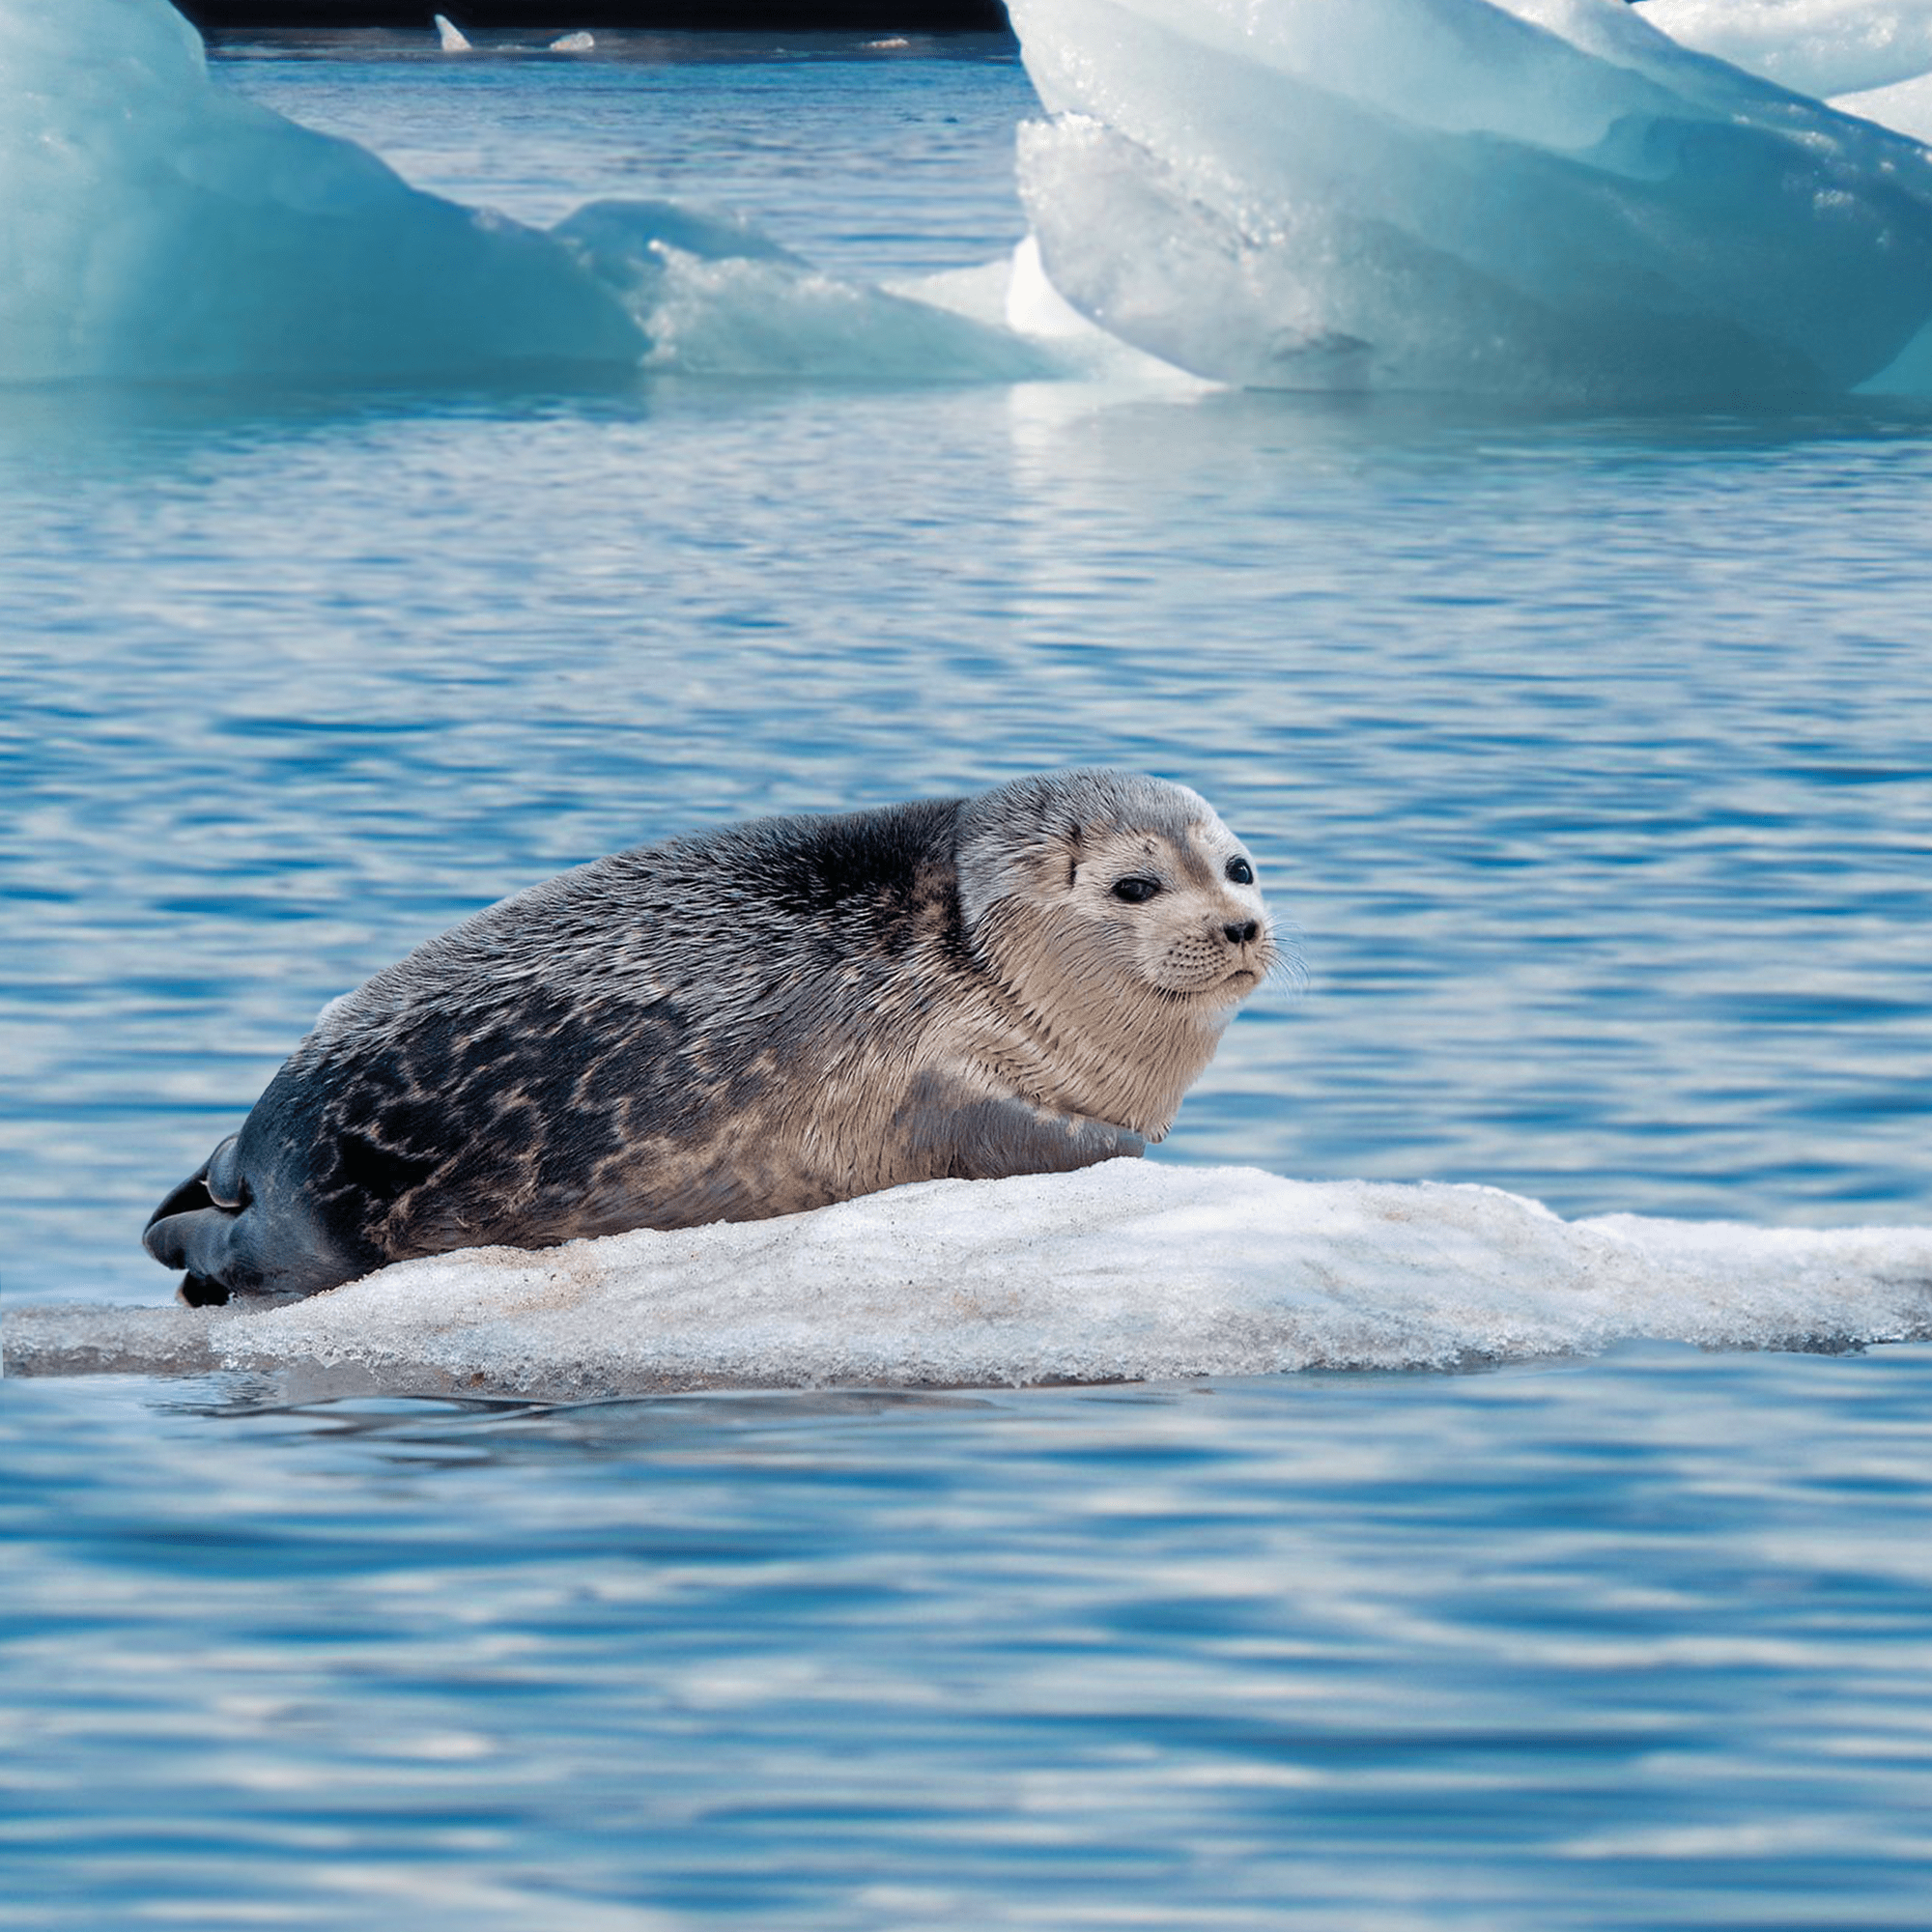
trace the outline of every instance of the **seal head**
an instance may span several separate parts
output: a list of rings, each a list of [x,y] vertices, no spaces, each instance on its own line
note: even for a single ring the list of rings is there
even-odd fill
[[[611,856],[489,907],[327,1007],[240,1128],[156,1210],[144,1241],[196,1301],[316,1293],[396,1260],[485,1243],[535,1247],[639,1227],[672,1228],[789,1213],[908,1181],[1069,1170],[1139,1151],[1163,1135],[1236,1007],[1275,963],[1276,946],[1248,854],[1196,792],[1134,774],[1083,770],[1026,778],[983,794],[832,817],[765,819]]]

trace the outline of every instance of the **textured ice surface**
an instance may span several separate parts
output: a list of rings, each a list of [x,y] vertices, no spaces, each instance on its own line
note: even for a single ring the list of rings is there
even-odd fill
[[[1794,395],[1850,389],[1886,366],[1932,312],[1932,156],[1918,145],[1681,46],[1617,0],[1362,0],[1345,9],[1310,0],[1014,0],[1027,67],[1053,120],[1025,130],[1020,182],[1049,276],[1073,305],[1127,340],[1209,378],[1292,387],[1379,386],[1607,401]]]
[[[232,1367],[313,1371],[389,1389],[474,1388],[571,1396],[684,1386],[986,1385],[1259,1374],[1313,1368],[1418,1368],[1583,1352],[1637,1336],[1726,1347],[1839,1347],[1932,1335],[1932,1229],[1800,1232],[1614,1218],[1567,1223],[1524,1198],[1469,1186],[1295,1182],[1257,1171],[1114,1162],[1076,1175],[922,1184],[780,1220],[672,1233],[644,1231],[536,1253],[494,1248],[400,1264],[306,1302],[252,1312],[103,1308],[10,1312],[0,1334],[9,1374]]]
[[[1197,377],[1261,386],[1428,389],[1623,404],[1674,398],[1753,400],[1932,384],[1932,344],[1904,355],[1932,312],[1932,156],[1917,144],[1677,44],[1651,17],[1797,83],[1883,89],[1860,107],[1909,128],[1932,124],[1929,5],[1861,8],[1821,0],[1732,6],[1656,0],[1646,15],[1612,0],[1016,0],[1027,65],[1054,119],[1022,130],[1020,182],[1035,229],[1003,312],[948,288],[887,291],[825,275],[745,229],[661,205],[592,207],[548,234],[415,190],[355,145],[298,128],[211,80],[198,41],[165,0],[0,0],[0,382],[89,379],[460,380],[534,365],[632,365],[722,378],[1010,382],[1059,373],[1147,381],[1152,358]],[[1080,335],[1041,294],[1040,263],[1058,297],[1104,333]]]
[[[1011,381],[1043,372],[1041,356],[1008,330],[817,272],[743,227],[656,204],[591,207],[552,234],[415,190],[359,146],[298,127],[212,79],[199,40],[165,0],[0,0],[0,382],[284,378],[314,380],[459,379],[538,365],[639,365],[706,374],[905,381]]]
[[[1646,0],[1645,17],[1687,45],[1707,51],[1800,92],[1831,98],[1835,107],[1924,140],[1932,140],[1932,0],[1895,0],[1895,4],[1875,4],[1873,0]]]
[[[804,377],[835,381],[1020,381],[1053,372],[1046,351],[1010,332],[996,318],[980,319],[957,308],[823,274],[744,220],[668,202],[605,201],[581,209],[551,231],[623,299],[648,340],[644,366],[695,375],[762,378]]]
[[[1932,71],[1932,0],[1642,0],[1643,17],[1682,43],[1714,55],[1804,94],[1825,98],[1886,88]]]
[[[164,0],[0,0],[0,380],[218,378],[266,374],[303,377],[454,377],[512,364],[630,361],[639,354],[639,330],[615,297],[549,236],[415,191],[360,147],[298,128],[211,80],[198,38]]]

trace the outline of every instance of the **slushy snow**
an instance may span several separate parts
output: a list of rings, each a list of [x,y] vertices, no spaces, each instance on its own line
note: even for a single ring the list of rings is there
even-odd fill
[[[492,1248],[402,1264],[303,1302],[256,1311],[88,1308],[9,1311],[0,1335],[8,1374],[279,1369],[396,1392],[467,1389],[575,1398],[685,1387],[1010,1385],[1255,1375],[1312,1369],[1435,1369],[1585,1353],[1638,1337],[1728,1348],[1836,1348],[1932,1336],[1932,1228],[1804,1232],[1615,1217],[1568,1223],[1526,1199],[1484,1187],[1293,1181],[1261,1172],[1119,1161],[1072,1175],[923,1183],[781,1219],[675,1232],[640,1231],[537,1252]]]

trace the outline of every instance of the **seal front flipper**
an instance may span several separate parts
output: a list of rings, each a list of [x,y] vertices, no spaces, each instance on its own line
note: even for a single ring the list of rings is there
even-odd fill
[[[918,1083],[895,1120],[918,1178],[989,1179],[1030,1174],[1075,1171],[1114,1157],[1139,1157],[1146,1151],[1144,1136],[1112,1123],[1039,1108],[1016,1096],[965,1098],[950,1084],[928,1076]]]

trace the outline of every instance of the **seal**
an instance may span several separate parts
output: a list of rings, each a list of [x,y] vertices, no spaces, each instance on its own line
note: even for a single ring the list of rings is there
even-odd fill
[[[156,1208],[143,1238],[191,1304],[319,1293],[398,1260],[491,1243],[537,1249],[592,1235],[778,1216],[915,1180],[1067,1171],[1142,1151],[1164,1134],[1236,1008],[1276,963],[1277,946],[1248,853],[1203,798],[1180,785],[1133,774],[1093,769],[1025,777],[976,797],[924,801],[843,815],[771,817],[620,853],[557,876],[483,910],[328,1006],[232,1136]]]

